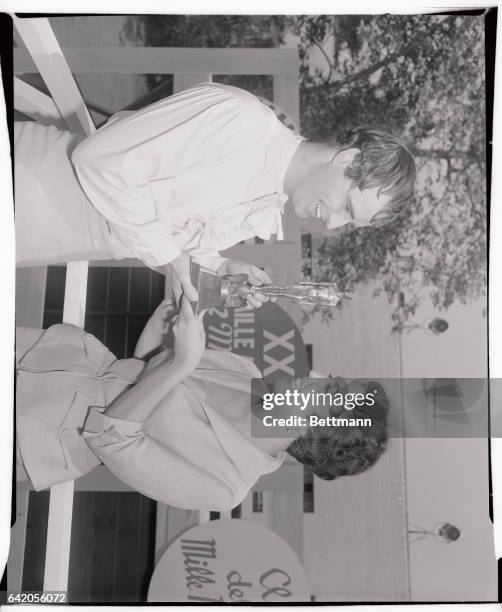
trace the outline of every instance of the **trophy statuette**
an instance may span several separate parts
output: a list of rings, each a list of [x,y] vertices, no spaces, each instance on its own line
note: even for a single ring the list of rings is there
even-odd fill
[[[197,263],[191,262],[191,280],[199,295],[198,303],[192,305],[195,312],[210,308],[216,308],[221,306],[232,307],[241,307],[246,305],[248,296],[258,293],[275,298],[285,298],[300,304],[312,306],[336,306],[345,298],[353,298],[352,290],[341,290],[335,282],[323,282],[301,281],[286,285],[273,284],[269,285],[254,286],[249,284],[247,275],[243,274],[222,276],[200,267]]]

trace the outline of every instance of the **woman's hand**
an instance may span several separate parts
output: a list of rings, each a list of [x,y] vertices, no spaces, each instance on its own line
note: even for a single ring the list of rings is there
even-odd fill
[[[176,322],[173,326],[175,342],[174,341],[175,354],[173,360],[166,360],[162,359],[154,365],[147,364],[144,373],[132,387],[115,399],[106,410],[106,414],[112,417],[138,422],[144,422],[161,403],[168,393],[180,383],[195,369],[203,354],[205,345],[205,335],[202,323],[202,314],[198,319],[194,316],[191,304],[187,297],[183,296],[179,313],[174,318]],[[161,304],[155,317],[157,323],[163,320],[163,307]]]
[[[180,309],[173,327],[174,336],[175,340],[174,345],[174,362],[185,370],[187,374],[193,371],[200,361],[205,349],[205,333],[203,325],[203,316],[206,311],[202,311],[197,317],[195,316],[190,302],[186,295],[182,295]]]
[[[178,257],[165,266],[164,270],[168,284],[173,292],[176,304],[179,305],[182,294],[186,294],[191,301],[196,301],[198,298],[198,294],[191,281],[190,270],[190,258],[187,254],[183,253]]]
[[[247,274],[249,284],[256,286],[271,284],[271,278],[262,270],[254,265],[237,260],[228,259],[223,262],[218,270],[218,274],[223,275]],[[248,305],[250,307],[259,308],[263,303],[269,299],[266,295],[257,292],[247,297]]]
[[[139,338],[133,355],[137,358],[146,360],[161,349],[168,329],[169,323],[173,316],[176,310],[173,300],[167,299],[161,302],[149,319]]]

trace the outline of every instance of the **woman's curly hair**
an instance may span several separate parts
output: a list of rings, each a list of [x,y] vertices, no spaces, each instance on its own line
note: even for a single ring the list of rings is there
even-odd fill
[[[343,426],[333,428],[333,434],[329,437],[321,437],[316,434],[316,428],[312,428],[306,435],[299,436],[287,447],[287,452],[301,463],[309,467],[315,475],[326,480],[332,480],[341,476],[356,475],[372,467],[387,448],[387,415],[389,404],[382,387],[377,383],[369,383],[368,388],[377,389],[374,405],[352,410],[349,418],[360,419],[371,419],[371,425],[367,427]]]

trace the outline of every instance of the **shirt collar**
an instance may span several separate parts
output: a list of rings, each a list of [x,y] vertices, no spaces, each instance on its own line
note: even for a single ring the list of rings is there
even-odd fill
[[[271,141],[269,153],[273,160],[272,164],[276,187],[277,192],[283,194],[285,189],[284,185],[286,173],[290,163],[299,146],[306,139],[285,126],[278,120],[277,121]]]

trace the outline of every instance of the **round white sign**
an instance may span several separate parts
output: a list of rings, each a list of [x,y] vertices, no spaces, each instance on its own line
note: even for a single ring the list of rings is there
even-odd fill
[[[302,565],[286,542],[269,529],[248,521],[236,519],[222,519],[202,524],[184,533],[168,548],[155,567],[149,587],[148,602],[225,603],[273,603],[310,602],[310,591]]]

